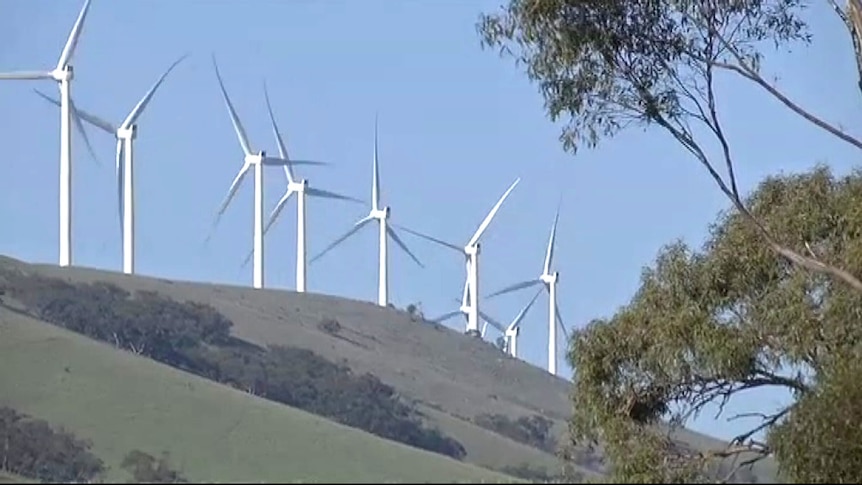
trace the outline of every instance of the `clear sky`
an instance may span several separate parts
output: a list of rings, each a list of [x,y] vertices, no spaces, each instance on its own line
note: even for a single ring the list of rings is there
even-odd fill
[[[165,68],[184,52],[191,56],[171,74],[141,118],[136,144],[138,273],[160,277],[251,286],[251,266],[239,267],[252,244],[252,177],[247,178],[208,246],[202,245],[216,212],[243,158],[221,98],[209,55],[215,52],[228,91],[254,145],[276,154],[265,111],[262,82],[267,80],[277,117],[293,158],[328,160],[333,166],[296,169],[315,186],[370,200],[373,113],[379,112],[382,203],[392,206],[392,221],[461,244],[466,242],[497,198],[517,176],[522,179],[482,240],[481,294],[539,275],[556,202],[563,191],[556,261],[560,273],[559,304],[566,326],[577,328],[596,317],[609,316],[635,292],[643,265],[650,264],[660,247],[678,237],[699,246],[710,221],[727,203],[703,170],[661,131],[635,129],[575,157],[564,153],[557,139],[559,128],[547,120],[538,91],[511,62],[481,48],[475,25],[480,13],[498,8],[502,0],[230,1],[183,0],[94,1],[74,60],[73,97],[79,107],[119,123]],[[57,262],[59,110],[31,92],[35,86],[56,97],[54,81],[0,82],[0,146],[3,150],[0,183],[0,253],[33,262]],[[750,85],[727,78],[721,82],[722,111],[737,160],[741,188],[747,190],[768,173],[801,171],[822,160],[844,174],[855,161],[853,149],[810,126]],[[767,67],[788,94],[819,114],[846,127],[859,126],[860,114],[852,52],[845,29],[825,2],[812,2],[813,47],[771,57]],[[73,133],[73,264],[120,271],[121,255],[113,165],[114,138],[96,130],[88,131],[103,166],[92,161],[78,133]],[[82,2],[78,0],[4,0],[0,20],[0,71],[53,69]],[[464,281],[463,258],[404,233],[404,240],[426,265],[424,271],[391,244],[390,295],[399,308],[416,301],[430,317],[453,310]],[[376,231],[369,227],[309,267],[308,290],[369,301],[376,301]],[[308,217],[309,256],[314,255],[368,212],[365,206],[309,198]],[[295,205],[291,204],[266,239],[266,284],[272,288],[294,288]],[[540,299],[523,325],[519,349],[524,359],[544,368],[547,364],[547,308]],[[531,295],[526,291],[483,303],[485,311],[509,321]],[[741,424],[703,415],[693,427],[727,439]],[[279,168],[266,171],[266,211],[276,203],[286,184]],[[777,403],[784,397],[767,394],[745,399],[739,406]],[[448,323],[463,329],[462,318]]]

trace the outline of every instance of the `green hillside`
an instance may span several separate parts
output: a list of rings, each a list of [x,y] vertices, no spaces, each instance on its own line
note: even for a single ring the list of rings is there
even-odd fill
[[[128,474],[119,467],[124,455],[135,448],[157,456],[166,451],[173,466],[191,481],[248,482],[306,481],[323,482],[490,482],[515,481],[508,477],[472,465],[384,440],[363,432],[199,378],[19,314],[0,307],[0,403],[49,422],[93,443],[92,451],[106,462],[110,480],[128,480]]]

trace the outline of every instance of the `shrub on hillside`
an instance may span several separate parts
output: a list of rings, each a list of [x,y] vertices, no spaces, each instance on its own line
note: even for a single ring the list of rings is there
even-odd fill
[[[132,479],[131,483],[187,483],[187,480],[177,471],[171,468],[168,459],[168,455],[166,452],[158,459],[147,453],[139,450],[133,450],[124,457],[121,467],[126,470],[132,475]]]
[[[140,292],[133,295],[115,286],[103,283],[73,285],[59,280],[20,274],[6,279],[15,283],[3,288],[25,304],[39,317],[49,322],[171,365],[281,403],[297,407],[382,437],[459,459],[467,454],[461,443],[424,426],[415,409],[399,397],[394,389],[370,374],[354,375],[348,367],[338,365],[309,350],[283,346],[262,349],[229,336],[232,323],[211,307],[190,302],[180,303],[151,292]]]
[[[475,417],[474,422],[480,426],[519,442],[551,453],[556,451],[557,443],[550,431],[554,422],[540,415],[522,416],[514,420],[502,414],[483,414]]]
[[[90,444],[78,439],[72,434],[62,430],[54,430],[46,421],[33,419],[8,407],[1,407],[0,412],[0,469],[17,475],[45,482],[62,483],[77,483],[90,482],[101,474],[104,470],[103,462],[89,451]]]

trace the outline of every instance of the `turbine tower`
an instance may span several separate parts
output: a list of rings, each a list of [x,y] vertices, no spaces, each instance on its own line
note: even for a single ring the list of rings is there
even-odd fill
[[[378,283],[378,305],[384,307],[388,306],[388,252],[387,243],[389,237],[421,267],[424,267],[417,257],[409,250],[403,241],[389,224],[390,210],[388,206],[380,207],[380,189],[378,159],[378,124],[377,119],[375,115],[374,146],[373,159],[371,201],[371,209],[368,215],[358,220],[350,230],[337,239],[311,260],[312,263],[354,234],[365,225],[373,220],[377,220],[379,227],[379,260]]]
[[[540,289],[533,297],[519,312],[509,325],[504,327],[500,322],[490,317],[483,312],[480,316],[485,322],[482,333],[483,339],[485,335],[485,327],[489,324],[498,330],[504,335],[505,347],[506,352],[512,357],[517,358],[517,338],[520,332],[520,324],[530,309],[537,299],[541,291]]]
[[[276,220],[291,196],[296,193],[297,207],[297,232],[296,255],[296,281],[295,292],[306,292],[307,273],[306,271],[307,261],[306,243],[307,239],[306,224],[306,196],[350,201],[362,204],[358,199],[333,192],[310,187],[308,179],[297,179],[293,171],[292,164],[297,162],[292,161],[288,155],[286,147],[277,125],[271,106],[267,88],[264,83],[264,93],[274,136],[279,150],[279,156],[288,162],[284,166],[284,171],[287,181],[287,187],[285,192],[274,208],[263,231],[265,235]],[[251,251],[243,262],[244,267],[252,256]]]
[[[28,80],[53,79],[58,83],[61,103],[60,132],[59,205],[59,266],[64,267],[71,265],[72,258],[71,237],[72,228],[71,199],[72,162],[71,155],[71,82],[74,76],[71,61],[81,33],[82,27],[89,9],[91,0],[85,0],[64,47],[56,67],[51,71],[23,71],[4,73],[0,73],[0,80]]]
[[[556,288],[559,278],[559,273],[551,269],[553,261],[556,231],[559,217],[559,205],[558,205],[550,234],[545,256],[543,270],[538,278],[516,283],[491,294],[488,298],[539,285],[543,285],[549,296],[548,345],[548,370],[552,375],[557,375],[557,352],[556,332],[558,324],[563,332],[566,339],[568,338],[559,310],[556,297]]]
[[[236,134],[244,154],[244,163],[230,185],[227,195],[220,208],[214,221],[207,241],[209,240],[222,215],[233,198],[242,180],[253,165],[254,169],[254,218],[253,241],[253,287],[257,289],[263,288],[264,282],[263,245],[263,165],[284,166],[289,162],[285,159],[273,157],[267,157],[264,151],[252,152],[246,133],[230,100],[219,72],[215,57],[213,55],[213,64],[223,98],[231,119]],[[320,164],[317,162],[292,162],[299,164]]]
[[[115,168],[117,180],[118,198],[118,211],[122,234],[123,260],[122,266],[124,274],[135,274],[135,239],[134,184],[133,143],[137,134],[137,127],[136,122],[160,86],[168,75],[186,56],[184,55],[174,62],[157,80],[133,108],[122,123],[118,126],[78,108],[70,98],[72,117],[89,148],[89,142],[82,122],[86,122],[116,137],[116,147]],[[58,100],[39,91],[35,90],[38,95],[57,106],[62,107],[62,103]]]
[[[480,315],[478,299],[479,277],[479,261],[480,247],[479,240],[486,230],[503,203],[520,181],[518,177],[503,194],[487,215],[466,245],[462,247],[410,229],[401,227],[406,231],[414,235],[464,254],[466,258],[466,269],[467,273],[461,307],[458,311],[467,315],[467,325],[465,333],[480,337],[479,326],[479,319]]]

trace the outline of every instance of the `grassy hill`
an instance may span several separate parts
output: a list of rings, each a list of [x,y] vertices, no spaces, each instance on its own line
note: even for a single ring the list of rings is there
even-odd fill
[[[276,481],[353,482],[493,482],[514,481],[508,477],[439,455],[411,448],[345,426],[217,384],[4,309],[0,308],[0,403],[56,424],[93,443],[92,451],[109,465],[108,479],[124,481],[129,477],[119,466],[125,454],[136,448],[157,456],[168,451],[172,464],[188,479],[199,482]],[[14,481],[8,474],[0,480]]]
[[[487,429],[488,416],[502,416],[515,420],[539,416],[552,422],[552,439],[562,443],[570,410],[569,383],[525,362],[510,358],[491,345],[442,326],[425,322],[403,311],[381,308],[373,304],[324,295],[172,281],[86,269],[35,265],[0,257],[0,283],[12,284],[15,271],[77,283],[107,282],[130,292],[153,291],[180,301],[187,300],[210,305],[233,322],[232,335],[259,346],[289,345],[311,350],[325,358],[346,365],[355,373],[370,373],[394,389],[422,413],[424,421],[458,441],[466,450],[465,460],[489,469],[502,470],[526,466],[552,475],[559,470],[560,463],[550,448],[524,442]],[[682,442],[697,449],[718,448],[724,443],[706,436],[682,429],[676,437]],[[755,471],[761,481],[769,480],[772,467],[762,465]],[[583,471],[586,475],[601,471],[598,463],[584,461]]]

